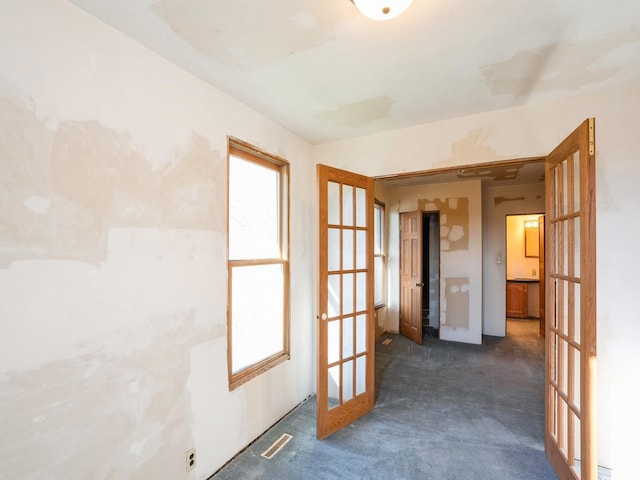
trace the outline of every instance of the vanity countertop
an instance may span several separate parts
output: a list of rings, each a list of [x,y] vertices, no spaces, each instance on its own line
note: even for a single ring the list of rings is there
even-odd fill
[[[507,281],[510,282],[528,282],[532,283],[535,282],[539,282],[539,278],[517,278],[507,277]]]

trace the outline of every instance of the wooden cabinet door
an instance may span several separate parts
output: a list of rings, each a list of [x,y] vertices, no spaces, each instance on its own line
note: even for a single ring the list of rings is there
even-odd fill
[[[506,312],[508,317],[527,318],[528,314],[528,287],[526,283],[518,283],[508,282],[507,284],[506,299],[507,297]]]

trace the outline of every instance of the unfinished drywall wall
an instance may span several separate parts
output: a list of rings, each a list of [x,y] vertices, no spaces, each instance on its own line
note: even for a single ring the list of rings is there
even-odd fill
[[[506,290],[507,268],[506,219],[507,215],[544,212],[544,183],[536,184],[488,187],[483,189],[483,277],[483,333],[487,335],[506,336]],[[536,257],[528,266],[528,273],[531,274],[533,268],[538,269]],[[518,269],[516,277],[523,276],[527,270],[524,265],[522,269]]]
[[[386,327],[390,331],[399,331],[399,291],[400,279],[399,250],[399,213],[417,210],[440,213],[440,338],[444,339],[477,344],[481,343],[482,321],[482,261],[481,180],[472,180],[463,182],[404,187],[389,188],[389,259],[388,266],[389,288],[389,304]]]
[[[313,315],[315,248],[315,217],[314,176],[308,144],[252,110],[198,80],[66,2],[42,2],[35,0],[3,0],[0,4],[0,268],[0,443],[0,478],[41,479],[206,478],[313,391]],[[235,390],[228,391],[226,331],[227,276],[226,261],[226,135],[233,135],[291,161],[291,359]],[[197,448],[197,465],[191,473],[185,473],[185,451]]]
[[[597,408],[598,462],[613,469],[617,478],[634,478],[637,466],[633,444],[625,439],[633,438],[640,429],[640,419],[630,419],[627,412],[633,411],[640,395],[640,386],[628,379],[634,378],[633,366],[640,363],[640,352],[636,346],[640,335],[640,324],[634,316],[635,308],[631,301],[636,295],[634,273],[640,269],[640,258],[636,253],[640,226],[628,220],[636,217],[637,193],[636,179],[640,174],[640,162],[635,161],[640,147],[634,127],[640,104],[638,89],[639,78],[634,78],[627,83],[601,89],[596,86],[586,86],[574,91],[568,91],[562,100],[480,114],[342,141],[327,143],[313,148],[314,161],[349,169],[372,176],[468,164],[485,161],[546,155],[586,118],[596,117],[596,161],[597,285],[598,356],[597,367]],[[452,149],[457,142],[479,129],[482,133],[480,146],[486,146],[482,159],[474,155],[475,148]],[[502,283],[483,282],[488,289],[497,284],[502,291]],[[620,235],[620,225],[626,225],[626,235]],[[491,261],[495,269],[495,251],[491,251]],[[517,194],[500,196],[509,198],[523,196]],[[500,299],[495,305],[505,305]]]

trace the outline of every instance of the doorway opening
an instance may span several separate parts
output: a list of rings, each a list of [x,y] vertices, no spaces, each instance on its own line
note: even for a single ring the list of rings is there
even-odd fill
[[[595,120],[589,117],[544,159],[545,203],[547,238],[546,292],[549,314],[545,332],[545,450],[554,468],[561,478],[592,480],[597,478],[597,462],[594,430],[595,416],[594,402],[595,392],[594,372],[596,363],[595,180]],[[329,260],[342,243],[341,238],[333,229],[370,231],[373,209],[373,178],[339,170],[348,181],[362,180],[354,197],[353,185],[330,180],[321,174],[332,167],[318,165],[319,179],[319,231],[319,265],[318,394],[317,411],[319,430],[323,419],[332,427],[328,434],[338,430],[373,409],[374,378],[371,374],[374,329],[370,327],[362,330],[371,349],[364,350],[367,373],[364,391],[353,399],[353,390],[358,388],[357,378],[353,374],[353,356],[346,357],[347,363],[341,361],[340,345],[334,349],[328,337],[342,338],[340,324],[330,329],[327,324],[333,321],[327,312],[341,312],[343,305],[337,302],[347,299],[348,314],[353,311],[353,295],[335,294],[339,285],[341,291],[352,292],[354,271],[338,269],[339,275],[349,275],[346,289],[342,289],[343,277],[334,285],[327,277]],[[400,287],[399,329],[401,334],[405,326],[418,334],[415,342],[422,344],[421,313],[421,297],[415,289],[421,287],[423,276],[412,274],[422,269],[422,261],[411,263],[423,253],[416,236],[422,234],[422,211],[401,213],[401,198],[398,202]],[[328,411],[328,391],[324,374],[330,368],[334,368],[341,381],[341,402],[346,391],[348,400],[343,405],[347,410]],[[340,210],[329,206],[347,205],[350,212],[356,198],[371,198],[370,208],[358,209],[354,212],[372,212],[364,225],[353,227],[353,214],[343,216]],[[362,310],[366,325],[371,323],[373,308],[372,282],[365,279],[368,294],[359,296],[370,304]],[[451,286],[451,292],[463,293],[466,301],[453,303],[469,305],[469,282]],[[530,165],[531,161],[498,162],[513,180],[514,165]],[[486,177],[498,165],[474,168],[473,176]],[[335,196],[331,203],[326,192],[330,189],[341,195],[346,191],[346,202]],[[417,319],[403,316],[403,305],[410,305],[410,313],[417,313]],[[348,339],[342,346],[351,356],[353,343]],[[427,177],[436,173],[432,171],[404,175]],[[494,198],[495,205],[520,198]],[[337,212],[338,216],[330,224],[327,220],[328,212]],[[335,364],[327,362],[328,351],[337,356]],[[350,260],[355,252],[348,248],[342,252]],[[458,259],[458,266],[470,267],[470,263]],[[465,169],[457,169],[459,175],[465,175]],[[351,322],[346,331],[354,332]],[[364,268],[362,273],[367,274],[372,269]],[[498,254],[496,264],[503,263]],[[346,217],[348,224],[339,224]],[[507,178],[496,174],[492,178]],[[372,252],[372,247],[360,251]],[[344,316],[333,315],[340,321]],[[372,246],[372,237],[366,244]]]
[[[538,323],[538,331],[543,331],[539,324],[543,321],[544,301],[544,289],[541,284],[544,279],[544,242],[541,238],[544,225],[544,214],[525,214],[507,215],[505,223],[506,241],[506,304],[505,329],[507,337],[512,333],[508,330],[515,324],[507,320],[534,322]]]
[[[440,216],[439,212],[423,212],[422,233],[422,282],[424,286],[422,290],[422,337],[439,338],[440,296]]]

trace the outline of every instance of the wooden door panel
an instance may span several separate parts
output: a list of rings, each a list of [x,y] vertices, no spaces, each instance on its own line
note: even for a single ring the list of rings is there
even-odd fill
[[[538,219],[539,233],[539,310],[539,332],[544,337],[545,333],[545,272],[545,216],[540,216]]]
[[[400,333],[418,344],[422,344],[422,219],[422,212],[416,211],[414,212],[400,213],[400,233],[401,237],[400,262],[401,266]]]
[[[596,444],[593,429],[595,421],[594,398],[594,373],[596,357],[596,336],[595,205],[595,120],[589,118],[561,143],[546,159],[545,174],[546,221],[545,262],[546,366],[545,381],[546,409],[545,448],[560,479],[597,480]]]
[[[528,285],[525,283],[518,283],[509,281],[507,282],[506,297],[507,295],[506,304],[506,312],[508,317],[521,318],[528,318]]]
[[[374,358],[375,324],[373,285],[373,212],[374,198],[373,179],[319,164],[317,168],[319,201],[318,368],[317,401],[317,438],[322,439],[370,411],[374,405]]]

